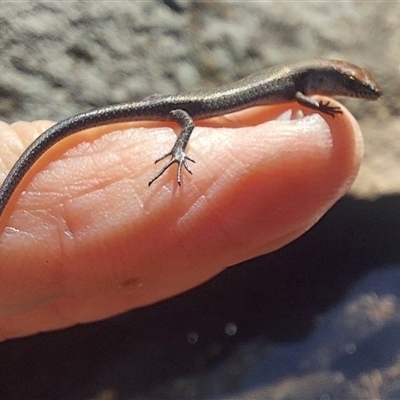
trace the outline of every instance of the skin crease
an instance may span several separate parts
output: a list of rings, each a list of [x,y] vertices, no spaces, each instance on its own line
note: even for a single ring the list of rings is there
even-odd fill
[[[0,341],[105,318],[135,308],[150,304],[188,290],[206,281],[231,265],[280,248],[305,232],[348,190],[358,171],[363,151],[361,134],[357,123],[346,109],[334,118],[317,114],[292,103],[270,107],[259,107],[198,123],[188,146],[188,154],[197,161],[190,166],[193,176],[184,171],[182,187],[176,185],[176,165],[148,188],[147,183],[163,164],[154,165],[154,160],[173,145],[174,136],[165,123],[132,123],[106,126],[75,134],[50,149],[28,173],[10,202],[0,223]],[[4,176],[26,146],[53,123],[44,120],[32,123],[20,122],[10,125],[0,122],[0,171]],[[287,109],[302,110],[306,116],[299,120],[266,122],[277,117]]]

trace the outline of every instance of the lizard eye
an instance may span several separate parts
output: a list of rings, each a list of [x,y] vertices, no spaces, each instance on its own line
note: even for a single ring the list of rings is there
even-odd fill
[[[355,77],[350,75],[351,76],[348,76],[345,82],[345,86],[349,89],[353,89],[360,85],[358,85],[358,81]]]

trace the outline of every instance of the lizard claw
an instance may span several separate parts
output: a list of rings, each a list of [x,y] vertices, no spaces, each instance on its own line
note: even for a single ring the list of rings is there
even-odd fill
[[[149,181],[148,186],[149,186],[163,174],[172,164],[176,163],[178,164],[177,175],[177,182],[180,187],[181,185],[181,172],[183,167],[191,174],[193,173],[189,168],[187,162],[188,161],[195,163],[195,160],[186,155],[184,151],[180,150],[176,151],[174,149],[159,158],[155,160],[155,164],[171,155],[171,160],[161,168],[161,170]]]
[[[335,114],[342,114],[343,112],[340,106],[329,106],[330,102],[328,100],[325,104],[323,101],[319,101],[319,110],[331,116],[331,117],[335,117]]]

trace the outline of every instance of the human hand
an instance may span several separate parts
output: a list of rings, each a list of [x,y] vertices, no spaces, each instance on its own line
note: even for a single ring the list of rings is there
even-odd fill
[[[147,184],[160,168],[153,161],[170,148],[175,138],[165,123],[135,123],[107,126],[72,135],[48,151],[30,171],[11,200],[0,222],[0,340],[28,335],[97,320],[168,298],[203,283],[229,266],[282,247],[309,229],[348,190],[358,171],[363,148],[359,127],[347,110],[334,118],[314,114],[300,119],[264,123],[288,109],[288,104],[271,107],[260,107],[206,121],[209,127],[195,129],[186,152],[198,162],[191,165],[193,176],[184,173],[181,188],[176,183],[176,167],[171,168],[149,188]],[[53,123],[39,121],[32,123],[0,124],[2,171],[3,178],[25,147]],[[294,103],[289,106],[295,110],[302,108]]]

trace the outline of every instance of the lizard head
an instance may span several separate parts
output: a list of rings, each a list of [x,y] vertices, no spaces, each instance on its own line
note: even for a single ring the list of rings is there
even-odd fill
[[[310,75],[307,80],[306,86],[308,90],[309,94],[321,94],[331,96],[342,96],[369,99],[372,100],[378,99],[382,94],[381,88],[370,72],[353,64],[344,61],[332,60],[323,60],[320,64]]]

